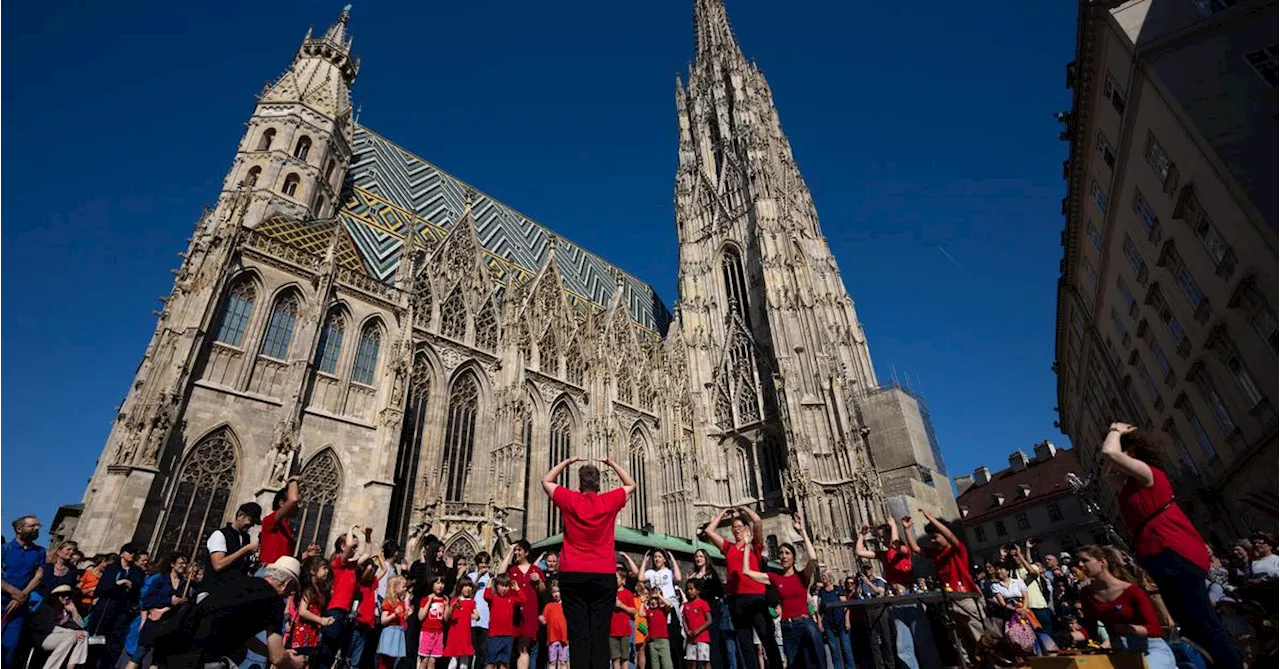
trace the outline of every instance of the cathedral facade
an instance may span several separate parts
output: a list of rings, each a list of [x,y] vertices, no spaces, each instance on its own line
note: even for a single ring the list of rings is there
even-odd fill
[[[856,528],[883,517],[885,502],[869,446],[863,400],[878,387],[866,340],[760,70],[742,56],[721,0],[694,0],[696,55],[686,81],[675,81],[679,150],[674,201],[679,243],[679,294],[673,314],[646,284],[354,122],[350,93],[360,66],[351,53],[347,11],[321,36],[308,33],[287,71],[261,93],[215,206],[200,218],[148,347],[89,484],[75,536],[89,553],[137,540],[157,551],[199,551],[205,538],[247,500],[268,504],[289,474],[300,474],[305,502],[299,520],[300,548],[314,540],[324,545],[356,523],[406,543],[434,533],[458,554],[491,548],[498,537],[544,539],[563,527],[538,485],[547,467],[570,455],[619,461],[640,483],[618,523],[689,538],[724,505],[751,505],[765,516],[771,542],[792,538],[787,510],[802,509],[826,563],[851,568]]]

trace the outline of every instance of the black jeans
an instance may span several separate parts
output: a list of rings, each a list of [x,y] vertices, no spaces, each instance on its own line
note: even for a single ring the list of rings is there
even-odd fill
[[[614,573],[604,573],[561,572],[559,579],[563,610],[566,620],[570,656],[576,667],[588,669],[607,669],[610,665],[609,634],[611,621],[617,596],[617,581]]]
[[[1234,642],[1226,631],[1216,610],[1209,598],[1206,582],[1207,574],[1199,566],[1169,549],[1164,549],[1160,553],[1138,560],[1155,582],[1170,614],[1181,629],[1183,635],[1205,648],[1212,658],[1216,669],[1239,669],[1243,666],[1239,651]]]
[[[729,597],[732,621],[737,632],[739,642],[738,647],[743,656],[745,663],[739,666],[749,667],[754,665],[754,640],[752,636],[753,630],[759,638],[765,652],[767,669],[783,669],[783,664],[781,654],[776,642],[772,618],[769,613],[766,598],[762,595],[735,595]]]

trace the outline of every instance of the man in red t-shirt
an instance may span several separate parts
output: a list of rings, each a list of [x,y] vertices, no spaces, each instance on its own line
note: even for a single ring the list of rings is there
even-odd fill
[[[574,663],[589,667],[606,667],[610,665],[610,619],[617,598],[614,572],[617,568],[614,538],[616,516],[636,487],[636,482],[628,473],[610,459],[603,460],[603,464],[614,471],[623,485],[606,493],[600,493],[600,469],[589,463],[578,469],[579,490],[573,491],[557,483],[569,466],[582,461],[581,457],[572,457],[556,465],[543,477],[542,486],[553,504],[560,510],[564,526],[559,581],[567,627],[570,653]]]
[[[277,492],[274,498],[271,512],[262,519],[259,540],[259,563],[267,566],[283,556],[293,556],[295,549],[295,541],[294,532],[288,521],[300,503],[299,481],[297,476],[290,476],[285,488]]]
[[[925,527],[925,532],[930,538],[931,546],[921,549],[915,544],[914,534],[906,522],[904,529],[913,547],[933,561],[940,581],[954,592],[973,593],[980,592],[970,573],[969,556],[966,547],[945,523],[936,518],[930,511],[921,508],[920,512],[928,522]],[[966,651],[972,654],[984,632],[979,598],[959,598],[949,601],[949,612],[956,629],[962,630],[962,639]]]

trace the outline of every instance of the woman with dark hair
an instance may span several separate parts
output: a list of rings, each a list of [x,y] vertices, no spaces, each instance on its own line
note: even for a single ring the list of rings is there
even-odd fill
[[[724,587],[719,575],[712,565],[709,553],[704,549],[700,548],[694,551],[693,561],[694,569],[685,579],[686,585],[691,582],[696,583],[701,598],[710,605],[712,623],[709,629],[710,636],[711,664],[715,667],[725,667],[729,669],[738,669],[736,643],[736,636],[728,610],[724,603]]]
[[[1085,546],[1077,551],[1079,563],[1091,580],[1088,588],[1082,595],[1084,618],[1083,630],[1095,630],[1099,622],[1105,626],[1113,648],[1142,653],[1149,669],[1176,669],[1176,662],[1172,650],[1163,638],[1163,629],[1151,598],[1137,583],[1139,579],[1127,568],[1119,551],[1111,547]]]
[[[1238,650],[1223,626],[1218,614],[1209,599],[1207,577],[1210,565],[1206,544],[1176,501],[1170,481],[1164,471],[1160,455],[1162,450],[1155,436],[1128,424],[1112,423],[1100,449],[1104,460],[1124,478],[1118,497],[1120,513],[1131,536],[1138,563],[1155,582],[1170,613],[1185,635],[1205,648],[1218,668],[1237,669],[1243,666]]]
[[[793,544],[785,543],[779,547],[779,559],[783,573],[766,573],[752,568],[748,554],[742,553],[740,566],[743,576],[761,584],[773,584],[780,596],[780,621],[787,668],[822,669],[825,665],[825,651],[821,635],[810,613],[807,597],[809,586],[813,583],[817,565],[816,552],[804,527],[802,517],[798,515],[793,518],[793,526],[802,538],[808,559],[803,569],[796,569],[797,550]],[[749,529],[746,540],[750,541]]]
[[[545,575],[539,567],[530,562],[531,546],[527,540],[521,539],[512,546],[512,563],[506,572],[513,583],[517,585],[520,592],[525,593],[520,607],[521,615],[514,646],[514,667],[521,669],[537,668],[538,664],[538,647],[536,643],[539,627],[538,595],[546,590]]]
[[[99,634],[105,637],[105,651],[98,656],[98,666],[102,669],[113,667],[123,651],[130,624],[135,616],[141,588],[145,578],[143,572],[135,563],[135,558],[143,552],[133,543],[127,543],[119,550],[119,561],[106,567],[96,590],[97,600],[92,611],[91,634]]]
[[[183,554],[174,552],[168,555],[157,565],[156,572],[146,578],[142,586],[139,599],[140,614],[131,625],[124,649],[129,658],[125,669],[136,669],[140,666],[145,669],[151,666],[151,641],[145,631],[146,627],[157,622],[172,608],[187,602],[186,573],[189,559]]]

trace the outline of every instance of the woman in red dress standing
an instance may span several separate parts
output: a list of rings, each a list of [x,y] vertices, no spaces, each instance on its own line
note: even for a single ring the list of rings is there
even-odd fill
[[[1118,498],[1120,513],[1132,538],[1137,561],[1155,582],[1171,615],[1180,626],[1185,636],[1198,643],[1208,651],[1218,669],[1240,669],[1243,665],[1238,650],[1227,633],[1209,597],[1206,581],[1209,567],[1209,559],[1206,543],[1176,502],[1171,484],[1162,467],[1162,448],[1155,437],[1131,425],[1113,422],[1100,450],[1102,456],[1124,479]]]
[[[538,596],[546,590],[545,575],[539,567],[529,561],[531,546],[528,541],[522,539],[513,544],[512,555],[513,563],[506,573],[525,595],[523,602],[520,606],[521,618],[515,641],[516,669],[529,669],[537,666],[537,640],[539,628]]]

